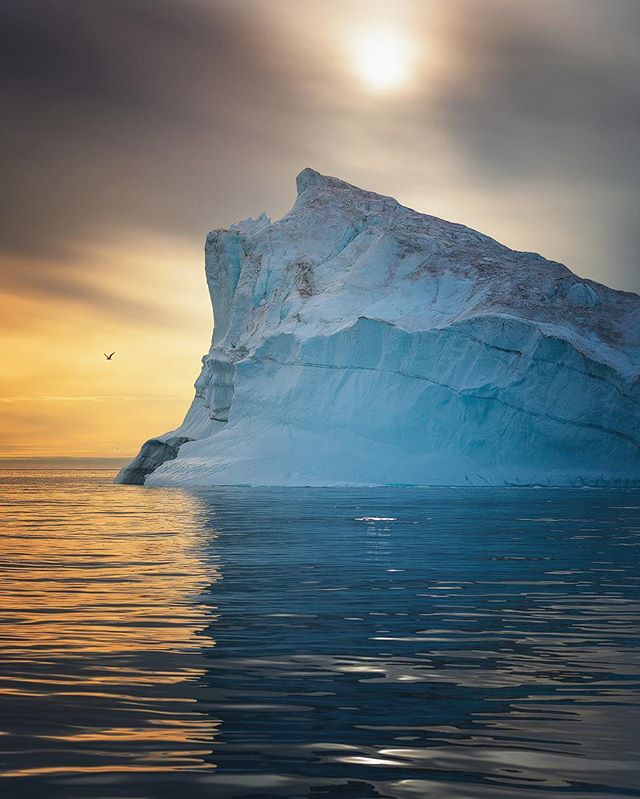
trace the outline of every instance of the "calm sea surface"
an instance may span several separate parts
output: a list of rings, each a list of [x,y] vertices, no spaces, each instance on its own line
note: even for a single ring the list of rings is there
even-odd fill
[[[0,472],[0,794],[4,797],[132,797],[304,797],[472,799],[640,798],[640,492],[604,490],[243,489],[188,491],[113,486],[110,472],[6,472]]]

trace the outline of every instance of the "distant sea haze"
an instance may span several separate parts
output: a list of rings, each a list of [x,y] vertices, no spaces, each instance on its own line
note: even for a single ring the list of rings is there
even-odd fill
[[[85,470],[108,469],[118,470],[129,461],[132,455],[119,457],[79,457],[59,456],[37,457],[8,457],[0,458],[0,470],[9,470],[13,469],[26,470],[51,469],[78,469]]]

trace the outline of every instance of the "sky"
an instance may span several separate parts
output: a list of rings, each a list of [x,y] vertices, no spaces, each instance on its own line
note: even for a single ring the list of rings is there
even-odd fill
[[[305,165],[395,198],[407,206],[479,229],[513,248],[537,251],[587,277],[624,290],[640,291],[638,192],[640,184],[640,2],[632,0],[159,0],[3,0],[0,9],[0,90],[2,94],[0,228],[0,457],[123,457],[134,453],[143,440],[177,426],[188,407],[201,359],[210,344],[212,315],[202,267],[205,233],[264,211],[276,219],[293,205],[296,175]]]

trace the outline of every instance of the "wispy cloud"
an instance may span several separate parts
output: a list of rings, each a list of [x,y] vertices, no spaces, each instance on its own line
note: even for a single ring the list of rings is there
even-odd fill
[[[0,403],[15,403],[21,405],[25,403],[32,403],[53,402],[51,403],[66,402],[98,403],[105,402],[137,402],[141,401],[150,402],[164,402],[173,396],[169,394],[161,395],[151,395],[140,394],[136,395],[74,395],[70,396],[40,395],[4,396],[0,398]]]

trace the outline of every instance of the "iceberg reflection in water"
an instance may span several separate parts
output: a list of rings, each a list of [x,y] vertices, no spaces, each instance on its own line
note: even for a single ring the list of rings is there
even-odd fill
[[[640,662],[640,492],[615,490],[271,489],[227,488],[191,491],[110,486],[105,473],[52,472],[2,473],[0,525],[3,571],[1,584],[0,739],[3,795],[27,797],[299,797],[430,797],[448,799],[639,796]]]

